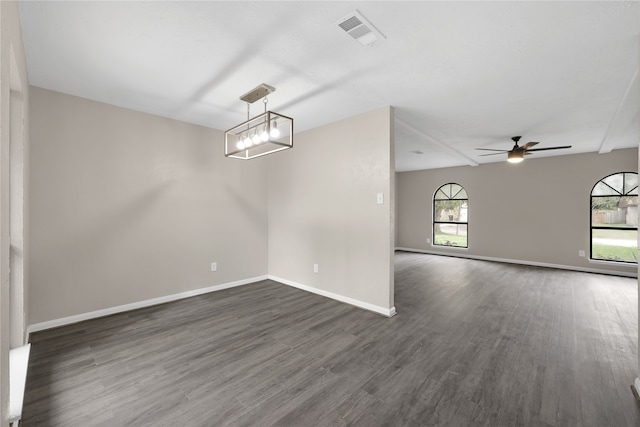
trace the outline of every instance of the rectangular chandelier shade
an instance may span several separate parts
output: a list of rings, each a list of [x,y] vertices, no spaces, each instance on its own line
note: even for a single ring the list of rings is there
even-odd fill
[[[293,119],[289,117],[270,111],[266,112],[250,119],[230,129],[225,132],[225,156],[235,158],[247,160],[284,150],[293,147]]]

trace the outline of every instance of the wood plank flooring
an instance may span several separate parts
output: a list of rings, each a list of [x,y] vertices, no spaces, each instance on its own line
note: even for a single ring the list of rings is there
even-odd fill
[[[396,254],[395,304],[399,314],[390,319],[271,281],[262,282],[33,334],[22,426],[63,426],[395,426],[640,426],[640,413],[629,387],[637,375],[638,320],[637,283],[635,279],[400,252]]]

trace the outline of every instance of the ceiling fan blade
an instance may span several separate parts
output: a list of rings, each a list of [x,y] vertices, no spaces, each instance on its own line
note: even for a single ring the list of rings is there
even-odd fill
[[[521,146],[519,147],[526,150],[540,143],[538,142],[529,142]]]
[[[492,151],[501,152],[505,153],[511,150],[504,150],[492,149],[480,148],[476,148],[475,150]]]
[[[553,150],[562,149],[567,149],[573,147],[571,146],[557,146],[555,147],[550,147],[534,149],[528,149],[525,151],[534,151],[532,152],[539,151]]]
[[[504,153],[498,152],[500,153],[496,153],[482,154],[478,156],[488,156],[497,155],[506,154]]]

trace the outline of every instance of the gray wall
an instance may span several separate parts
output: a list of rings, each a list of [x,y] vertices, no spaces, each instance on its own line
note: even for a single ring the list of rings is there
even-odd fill
[[[269,274],[309,287],[316,291],[332,293],[366,303],[384,310],[393,308],[393,191],[393,164],[392,109],[387,107],[298,134],[293,149],[271,156],[269,164]],[[377,204],[377,193],[384,193],[384,204]],[[313,264],[319,264],[319,273],[313,273]]]
[[[397,247],[445,253],[455,255],[485,257],[573,267],[583,269],[615,271],[634,274],[638,267],[589,262],[590,193],[593,186],[598,180],[612,173],[623,171],[638,172],[638,149],[624,149],[605,154],[590,153],[533,159],[515,165],[504,162],[486,164],[476,167],[461,167],[397,173]],[[432,198],[437,188],[447,182],[455,182],[465,187],[469,198],[469,250],[430,246],[425,240],[432,237]],[[578,250],[585,250],[587,257],[578,257]]]
[[[32,324],[259,276],[267,275],[267,204],[266,159],[258,159],[248,162],[224,158],[222,132],[32,87],[31,94],[31,173],[30,218],[32,229],[30,320]],[[218,272],[210,272],[210,262],[218,262]]]

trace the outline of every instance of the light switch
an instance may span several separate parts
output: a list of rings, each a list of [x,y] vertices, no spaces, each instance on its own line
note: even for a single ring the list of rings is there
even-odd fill
[[[384,197],[383,193],[377,193],[377,204],[383,204],[384,202]]]

